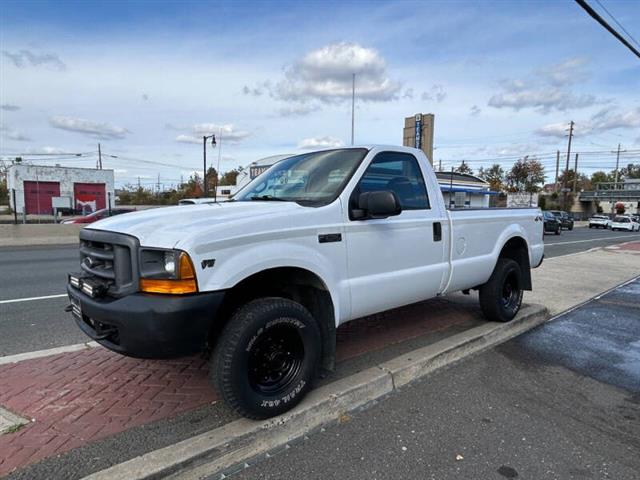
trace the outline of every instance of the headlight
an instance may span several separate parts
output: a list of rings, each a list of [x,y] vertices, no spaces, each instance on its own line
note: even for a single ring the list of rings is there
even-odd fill
[[[185,294],[197,292],[197,283],[193,266],[190,258],[185,252],[178,250],[140,249],[140,276],[141,274],[140,287],[141,291],[152,293]]]

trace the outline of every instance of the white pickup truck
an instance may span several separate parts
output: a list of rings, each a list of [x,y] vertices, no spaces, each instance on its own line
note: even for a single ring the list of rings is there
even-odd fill
[[[212,350],[211,379],[227,403],[239,413],[250,418],[265,418],[284,412],[300,401],[320,371],[333,369],[337,326],[353,319],[456,291],[478,289],[482,311],[489,320],[506,322],[513,319],[521,306],[523,291],[532,289],[530,269],[543,261],[543,222],[540,210],[532,208],[447,210],[431,164],[420,150],[402,147],[375,146],[343,148],[307,153],[281,160],[242,189],[231,201],[148,210],[123,215],[93,223],[80,232],[80,271],[70,274],[67,289],[71,303],[68,308],[83,331],[104,346],[121,354],[150,358],[165,358]]]

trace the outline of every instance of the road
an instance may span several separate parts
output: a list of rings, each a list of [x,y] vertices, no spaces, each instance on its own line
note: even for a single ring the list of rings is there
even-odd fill
[[[45,246],[43,247],[12,247],[0,248],[0,333],[0,356],[8,355],[85,342],[87,338],[75,325],[69,314],[62,311],[68,303],[64,295],[67,272],[78,270],[78,257],[77,246]],[[563,232],[561,236],[545,235],[546,258],[565,255],[598,247],[640,239],[640,233],[612,232],[605,230],[592,230],[583,227]],[[56,295],[54,298],[38,298]]]
[[[428,377],[333,426],[321,430],[264,460],[259,460],[233,477],[239,479],[333,479],[338,471],[340,479],[434,479],[480,478],[485,479],[559,479],[612,478],[623,480],[640,479],[640,346],[640,280],[636,281],[513,340]]]

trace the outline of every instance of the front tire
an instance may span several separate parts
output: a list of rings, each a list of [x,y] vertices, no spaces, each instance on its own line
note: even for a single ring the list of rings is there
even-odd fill
[[[318,324],[306,308],[296,302],[281,297],[270,297],[254,300],[240,308],[229,321],[218,340],[210,371],[211,379],[227,404],[242,416],[254,419],[263,419],[278,415],[294,407],[310,389],[318,371],[321,354],[321,334]]]
[[[509,322],[515,317],[519,310],[523,299],[522,280],[522,274],[520,266],[517,262],[511,259],[503,258],[499,258],[495,268],[490,278],[479,290],[480,306],[486,318],[491,321],[504,322]]]

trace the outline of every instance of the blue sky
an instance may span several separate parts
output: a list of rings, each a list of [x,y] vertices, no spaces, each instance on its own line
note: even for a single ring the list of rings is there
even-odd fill
[[[447,168],[465,158],[474,168],[497,161],[507,167],[518,155],[539,155],[550,176],[555,167],[554,151],[566,151],[565,127],[571,119],[576,122],[575,150],[581,152],[586,174],[597,168],[613,168],[615,157],[607,153],[621,143],[626,150],[640,150],[640,61],[571,1],[429,2],[400,1],[394,2],[203,2],[3,2],[0,8],[0,105],[0,156],[22,153],[95,152],[98,140],[106,153],[119,157],[103,160],[106,167],[115,169],[118,184],[134,181],[173,183],[200,167],[202,151],[197,139],[204,133],[222,133],[221,171],[270,155],[348,143],[350,136],[350,72],[357,71],[356,143],[401,143],[403,118],[418,112],[433,112],[436,116],[434,160]],[[640,4],[636,1],[599,0],[640,41]],[[74,160],[62,155],[47,161],[71,165],[93,166],[93,155]],[[639,161],[640,155],[626,153],[623,161]],[[590,1],[594,8],[606,15],[595,0]],[[219,151],[208,151],[216,163]]]

